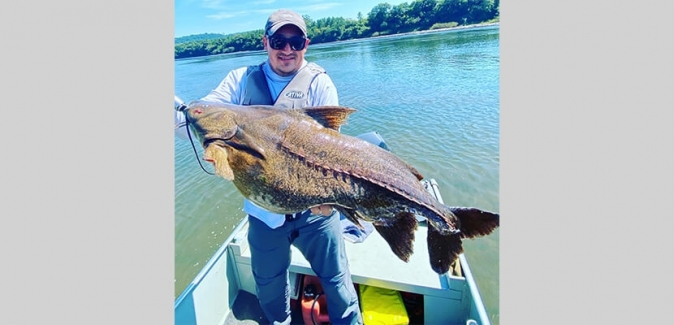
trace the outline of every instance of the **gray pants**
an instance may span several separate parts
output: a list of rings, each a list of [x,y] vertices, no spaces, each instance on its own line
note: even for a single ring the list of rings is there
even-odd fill
[[[257,295],[267,319],[273,324],[289,324],[291,319],[290,315],[288,271],[291,258],[290,244],[296,246],[309,262],[320,281],[327,299],[329,317],[332,324],[362,324],[362,318],[359,307],[357,295],[349,271],[339,215],[336,211],[330,217],[314,216],[307,211],[298,218],[285,222],[283,226],[273,229],[254,217],[249,217],[249,226],[248,239],[251,251],[253,276],[256,282]]]

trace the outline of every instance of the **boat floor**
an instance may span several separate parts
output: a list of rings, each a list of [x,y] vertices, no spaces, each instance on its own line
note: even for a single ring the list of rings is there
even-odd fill
[[[418,290],[433,295],[445,295],[447,291],[439,276],[433,272],[428,264],[428,256],[422,252],[426,250],[425,236],[426,230],[425,225],[420,225],[415,245],[422,253],[411,259],[410,263],[401,262],[390,250],[387,244],[376,231],[371,233],[367,240],[361,243],[353,243],[345,241],[351,270],[355,285],[366,284],[390,288],[412,295],[416,295],[422,292],[413,292]],[[230,311],[225,320],[224,325],[234,325],[238,324],[255,325],[269,324],[255,295],[245,290],[239,290]],[[423,308],[424,298],[419,295],[410,301],[404,300],[411,324],[424,324]],[[291,246],[292,256],[290,271],[299,274],[314,275],[307,261],[295,246]],[[237,258],[241,264],[250,264],[250,255],[245,234],[247,230],[247,225],[240,234],[233,246],[243,248]],[[304,324],[302,314],[298,304],[291,302],[291,324]],[[397,262],[398,267],[382,269],[381,265],[390,265]],[[460,273],[460,269],[453,269],[451,273],[455,273]],[[415,281],[410,280],[416,274]]]

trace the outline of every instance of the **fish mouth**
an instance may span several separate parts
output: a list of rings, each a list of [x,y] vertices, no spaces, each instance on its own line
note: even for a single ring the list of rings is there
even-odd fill
[[[239,152],[244,152],[253,156],[259,159],[265,160],[264,149],[260,146],[254,140],[247,137],[245,133],[238,136],[225,137],[221,136],[206,136],[202,142],[203,149],[208,149],[209,147],[216,146],[222,148],[227,148]],[[207,161],[212,162],[211,160],[205,159]]]
[[[205,149],[206,148],[212,145],[216,145],[221,147],[225,147],[229,139],[219,138],[207,138],[203,140],[202,145]]]
[[[225,147],[231,143],[237,132],[236,128],[234,130],[218,131],[207,131],[202,134],[201,140],[203,148],[205,148],[211,145],[217,145],[221,147]]]
[[[204,148],[203,160],[210,163],[214,166],[216,174],[228,180],[234,180],[234,173],[228,162],[228,155],[224,140],[220,139],[209,139],[208,141],[204,141]]]
[[[206,153],[215,148],[209,148],[212,147],[217,147],[221,149],[227,148],[227,144],[226,139],[220,138],[208,138],[203,140],[202,145],[205,150]],[[203,157],[204,161],[206,161],[215,165],[215,158],[208,154],[205,154]]]

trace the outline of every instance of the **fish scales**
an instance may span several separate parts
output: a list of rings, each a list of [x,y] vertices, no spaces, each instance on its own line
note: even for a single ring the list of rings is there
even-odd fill
[[[305,159],[307,163],[319,166],[323,169],[341,173],[384,188],[401,196],[415,203],[417,205],[402,205],[401,200],[388,200],[379,205],[388,205],[388,209],[392,209],[389,214],[395,214],[401,211],[430,210],[424,214],[430,215],[443,231],[447,229],[451,231],[455,230],[455,226],[451,220],[447,220],[434,204],[435,200],[427,191],[419,181],[422,177],[415,169],[391,153],[366,141],[353,137],[347,138],[332,129],[325,128],[316,123],[302,123],[298,122],[284,130],[283,139],[280,145],[284,152],[290,153],[289,161]],[[366,153],[368,159],[353,159]],[[370,215],[370,221],[378,219],[376,215]],[[347,198],[352,198],[351,193],[345,193]],[[322,188],[330,187],[327,183]],[[322,178],[318,181],[327,181]]]
[[[339,175],[343,176],[342,181],[346,181],[346,177],[352,177],[380,186],[388,190],[407,198],[420,206],[423,206],[440,216],[441,214],[432,204],[432,202],[423,201],[414,196],[421,193],[425,195],[422,191],[426,191],[425,188],[418,189],[414,192],[410,189],[401,188],[395,183],[386,181],[391,178],[387,176],[387,180],[382,180],[359,174],[360,170],[350,169],[343,169],[340,167],[334,167],[330,165],[330,161],[318,163],[307,159],[307,163],[313,166],[316,165],[320,166],[324,171],[332,171],[335,178],[339,180]],[[294,152],[291,148],[282,145],[282,148],[291,155],[296,155],[299,160],[306,159],[306,156],[302,154]]]

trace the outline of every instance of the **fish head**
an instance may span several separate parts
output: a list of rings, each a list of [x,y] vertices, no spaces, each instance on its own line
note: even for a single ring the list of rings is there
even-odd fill
[[[218,175],[228,180],[234,180],[235,170],[244,170],[265,159],[265,143],[258,134],[270,133],[250,126],[250,121],[262,118],[273,113],[273,111],[264,107],[253,109],[253,107],[218,103],[212,103],[200,101],[193,101],[185,110],[187,123],[204,149],[203,159],[213,164]]]
[[[236,134],[238,127],[236,120],[236,112],[226,106],[199,101],[193,101],[185,110],[186,119],[190,128],[203,147],[204,149],[203,159],[213,164],[215,169],[216,174],[228,180],[234,180],[234,173],[229,164],[227,149],[227,142],[232,140]]]
[[[194,101],[187,106],[185,113],[187,122],[196,137],[205,148],[208,141],[221,140],[226,141],[235,136],[238,127],[236,120],[236,114],[235,110],[227,105],[209,103],[201,101]]]

